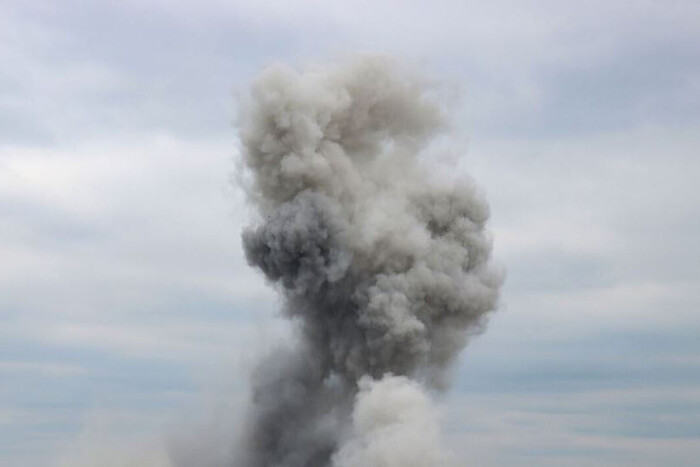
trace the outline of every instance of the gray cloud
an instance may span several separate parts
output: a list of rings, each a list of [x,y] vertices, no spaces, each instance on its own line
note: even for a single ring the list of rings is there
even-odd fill
[[[237,462],[241,465],[382,465],[388,462],[425,466],[444,463],[437,442],[425,444],[433,451],[418,451],[420,458],[394,446],[400,439],[431,428],[424,415],[406,425],[407,434],[377,442],[351,438],[343,444],[352,410],[356,437],[375,437],[374,430],[363,425],[384,425],[385,414],[371,414],[384,399],[384,409],[407,396],[414,402],[396,404],[396,410],[424,412],[419,380],[434,388],[446,387],[446,373],[469,335],[483,326],[484,315],[495,308],[502,274],[489,263],[491,241],[484,229],[490,211],[470,180],[430,177],[430,166],[419,163],[420,152],[445,125],[441,109],[429,99],[420,81],[385,58],[367,57],[342,66],[318,67],[299,73],[282,66],[268,68],[254,83],[241,128],[248,194],[262,219],[243,233],[243,244],[249,263],[258,268],[284,293],[284,313],[300,322],[301,348],[287,357],[276,355],[262,367],[254,382],[251,425]],[[386,429],[405,419],[400,412]],[[405,378],[391,379],[394,374],[415,379],[416,384]]]

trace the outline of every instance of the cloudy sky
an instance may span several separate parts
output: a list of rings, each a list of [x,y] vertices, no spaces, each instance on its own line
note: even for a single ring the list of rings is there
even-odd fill
[[[464,465],[501,466],[692,465],[700,456],[700,45],[700,4],[696,1],[447,1],[330,1],[0,0],[0,435],[0,466],[166,466],[166,453],[192,465],[213,466],[229,455],[236,420],[244,408],[247,375],[256,357],[289,331],[275,316],[276,297],[243,259],[238,235],[249,213],[240,193],[230,181],[237,157],[236,100],[256,73],[274,61],[302,64],[366,51],[392,54],[422,67],[453,99],[459,169],[472,175],[490,198],[497,259],[509,270],[501,309],[492,316],[487,332],[471,341],[456,371],[454,390],[442,403],[445,437]]]

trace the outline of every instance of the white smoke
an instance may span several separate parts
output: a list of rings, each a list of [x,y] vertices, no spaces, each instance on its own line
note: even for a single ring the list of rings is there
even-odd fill
[[[429,398],[417,383],[404,377],[388,376],[378,381],[364,378],[359,381],[360,392],[357,397],[352,418],[353,427],[351,436],[334,457],[333,462],[334,467],[442,467],[448,465],[448,459],[439,438],[439,428],[436,412]]]
[[[249,199],[260,215],[242,235],[248,263],[262,271],[284,297],[284,313],[297,324],[300,345],[274,354],[262,364],[254,377],[252,403],[244,446],[236,462],[241,467],[409,466],[424,467],[442,465],[437,426],[424,389],[444,390],[451,365],[470,334],[482,328],[485,315],[496,307],[502,276],[490,264],[491,241],[485,230],[489,208],[468,177],[438,177],[423,154],[431,141],[447,127],[444,111],[430,95],[424,81],[384,57],[365,57],[348,64],[310,68],[300,72],[281,65],[266,69],[255,82],[242,114],[243,174]],[[420,433],[426,434],[416,446],[426,448],[410,456],[404,445]]]

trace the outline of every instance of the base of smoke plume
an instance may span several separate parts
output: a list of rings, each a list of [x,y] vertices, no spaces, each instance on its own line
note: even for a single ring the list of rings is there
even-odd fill
[[[404,377],[388,375],[378,381],[367,378],[360,380],[360,391],[357,396],[352,418],[352,432],[333,459],[333,467],[378,467],[382,466],[411,467],[439,467],[448,466],[450,459],[440,442],[439,425],[435,410],[429,397],[417,383]]]

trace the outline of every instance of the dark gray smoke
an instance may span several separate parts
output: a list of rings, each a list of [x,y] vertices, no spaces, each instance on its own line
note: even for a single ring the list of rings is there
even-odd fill
[[[237,462],[238,467],[435,467],[448,462],[439,446],[438,426],[425,389],[444,389],[451,364],[470,335],[482,326],[485,314],[496,307],[501,276],[490,264],[491,241],[484,228],[489,215],[488,206],[468,178],[437,176],[422,155],[429,143],[446,129],[445,115],[421,79],[385,58],[366,57],[344,65],[313,68],[299,72],[283,66],[270,67],[256,79],[242,115],[241,136],[248,195],[260,216],[242,235],[248,263],[262,271],[284,296],[284,313],[298,325],[298,345],[273,353],[254,375],[251,412],[244,446]]]

